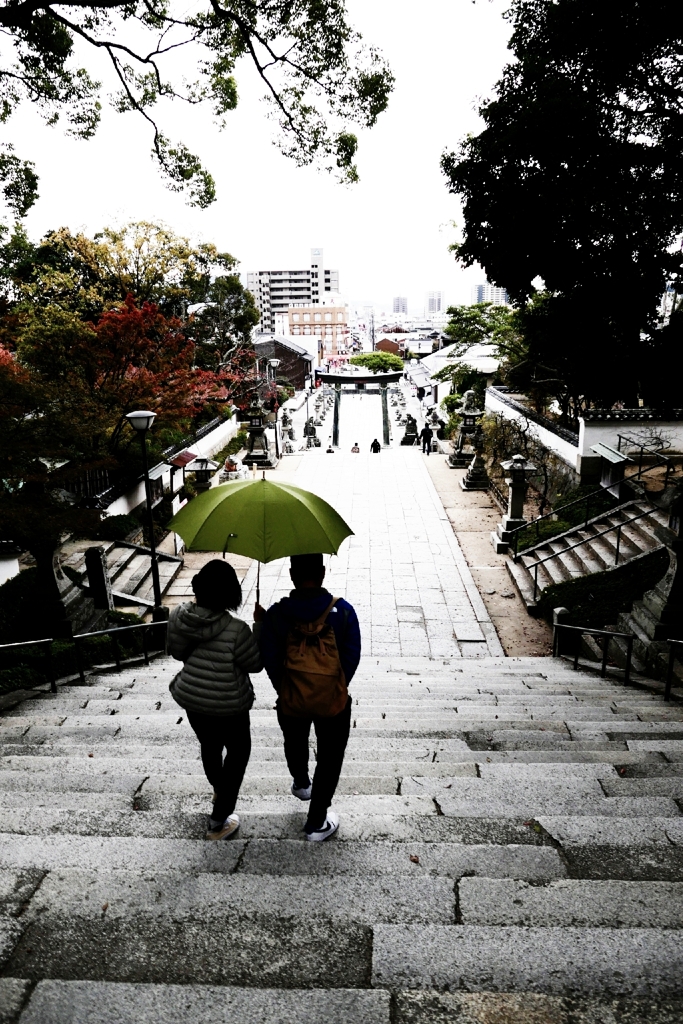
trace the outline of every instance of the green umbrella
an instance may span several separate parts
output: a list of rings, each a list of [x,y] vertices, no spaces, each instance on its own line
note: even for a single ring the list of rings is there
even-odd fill
[[[182,536],[188,550],[232,552],[250,557],[264,563],[291,555],[313,553],[336,553],[343,540],[354,533],[335,510],[319,496],[293,485],[264,480],[230,482],[213,488],[198,496],[181,509],[169,524],[169,528]]]

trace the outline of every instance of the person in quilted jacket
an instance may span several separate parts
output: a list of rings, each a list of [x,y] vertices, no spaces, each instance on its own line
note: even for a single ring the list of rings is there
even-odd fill
[[[189,723],[199,739],[204,772],[214,789],[214,803],[206,838],[212,840],[226,839],[239,829],[239,816],[234,813],[238,795],[250,756],[251,744],[249,712],[255,698],[249,673],[262,671],[262,659],[251,628],[243,621],[232,614],[242,603],[241,587],[234,569],[227,561],[216,559],[207,563],[191,580],[196,602],[182,604],[171,612],[168,630],[169,651],[173,657],[185,663],[169,687],[174,700],[186,711]]]

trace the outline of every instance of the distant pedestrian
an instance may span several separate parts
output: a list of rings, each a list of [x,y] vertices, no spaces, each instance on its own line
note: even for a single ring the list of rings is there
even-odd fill
[[[186,712],[188,720],[200,743],[204,771],[214,790],[214,802],[206,838],[210,840],[226,839],[239,828],[239,818],[234,810],[251,752],[249,711],[255,699],[249,673],[262,670],[261,656],[250,626],[230,613],[242,604],[242,590],[234,569],[226,560],[214,559],[206,564],[191,580],[196,601],[180,605],[171,612],[168,628],[169,650],[173,657],[185,663],[169,686],[174,699]]]
[[[431,429],[425,424],[420,433],[419,436],[422,442],[422,452],[428,455],[430,454],[433,437]]]
[[[381,449],[381,445],[378,440],[379,439],[374,439],[370,447],[370,451],[375,454],[380,453]]]
[[[351,452],[354,453],[360,453],[360,449],[357,442],[354,442],[354,444],[352,447]]]
[[[343,599],[335,597],[323,587],[325,572],[322,554],[292,556],[290,574],[295,590],[266,611],[257,605],[254,616],[265,668],[278,695],[277,713],[284,740],[285,755],[292,778],[292,794],[302,801],[310,801],[304,832],[309,841],[325,841],[339,828],[339,817],[330,807],[339,779],[350,729],[351,703],[348,688],[360,661],[361,641],[358,619],[352,606]],[[316,766],[312,783],[308,774],[310,725],[315,729],[317,743]]]

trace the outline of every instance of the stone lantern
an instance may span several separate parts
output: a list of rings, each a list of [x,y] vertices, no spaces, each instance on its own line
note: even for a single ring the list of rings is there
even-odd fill
[[[491,539],[495,550],[500,553],[507,553],[512,531],[525,525],[527,521],[524,517],[524,505],[528,484],[528,479],[536,473],[537,467],[532,463],[526,461],[522,455],[517,454],[512,459],[499,463],[506,473],[505,481],[508,486],[508,505],[507,514],[503,516],[502,520],[491,534]]]
[[[484,414],[484,410],[476,408],[475,393],[472,389],[464,393],[462,405],[456,411],[461,418],[458,435],[453,445],[453,451],[446,461],[451,468],[462,468],[469,467],[475,455],[475,450],[471,442],[476,432],[481,418]]]
[[[211,478],[218,468],[218,463],[205,457],[198,457],[187,467],[187,471],[194,473],[196,490],[200,493],[209,490],[211,486]]]
[[[248,410],[248,433],[247,454],[243,460],[243,464],[249,466],[256,466],[264,468],[274,468],[277,464],[279,458],[271,450],[270,444],[266,434],[267,419],[262,400],[255,392]]]

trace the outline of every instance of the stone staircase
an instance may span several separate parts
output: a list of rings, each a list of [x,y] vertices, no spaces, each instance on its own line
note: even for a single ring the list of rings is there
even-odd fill
[[[234,840],[213,844],[202,839],[211,797],[194,736],[167,688],[179,665],[164,657],[149,667],[89,678],[87,686],[64,685],[56,695],[39,692],[0,716],[0,1007],[2,1024],[193,1024],[204,1019],[226,1024],[673,1024],[683,1019],[683,710],[652,693],[551,659],[364,659],[352,686],[353,720],[347,758],[335,805],[342,819],[339,835],[322,846],[303,842],[304,807],[292,797],[269,682],[257,677],[252,757],[238,806],[243,826]]]
[[[154,598],[151,571],[151,556],[149,548],[138,545],[117,541],[102,543],[106,555],[108,570],[116,605],[136,606],[141,614],[154,607]],[[183,561],[181,557],[157,551],[161,591],[163,597],[182,567]],[[80,574],[83,582],[87,586],[87,578],[85,560],[85,549],[78,549],[67,556],[61,564]]]
[[[668,525],[668,514],[652,504],[645,498],[639,498],[593,518],[584,526],[577,527],[527,548],[519,554],[516,561],[510,559],[506,564],[511,577],[529,612],[534,615],[543,591],[550,586],[613,568],[617,563],[617,541],[619,545],[619,566],[664,546],[656,531]]]

